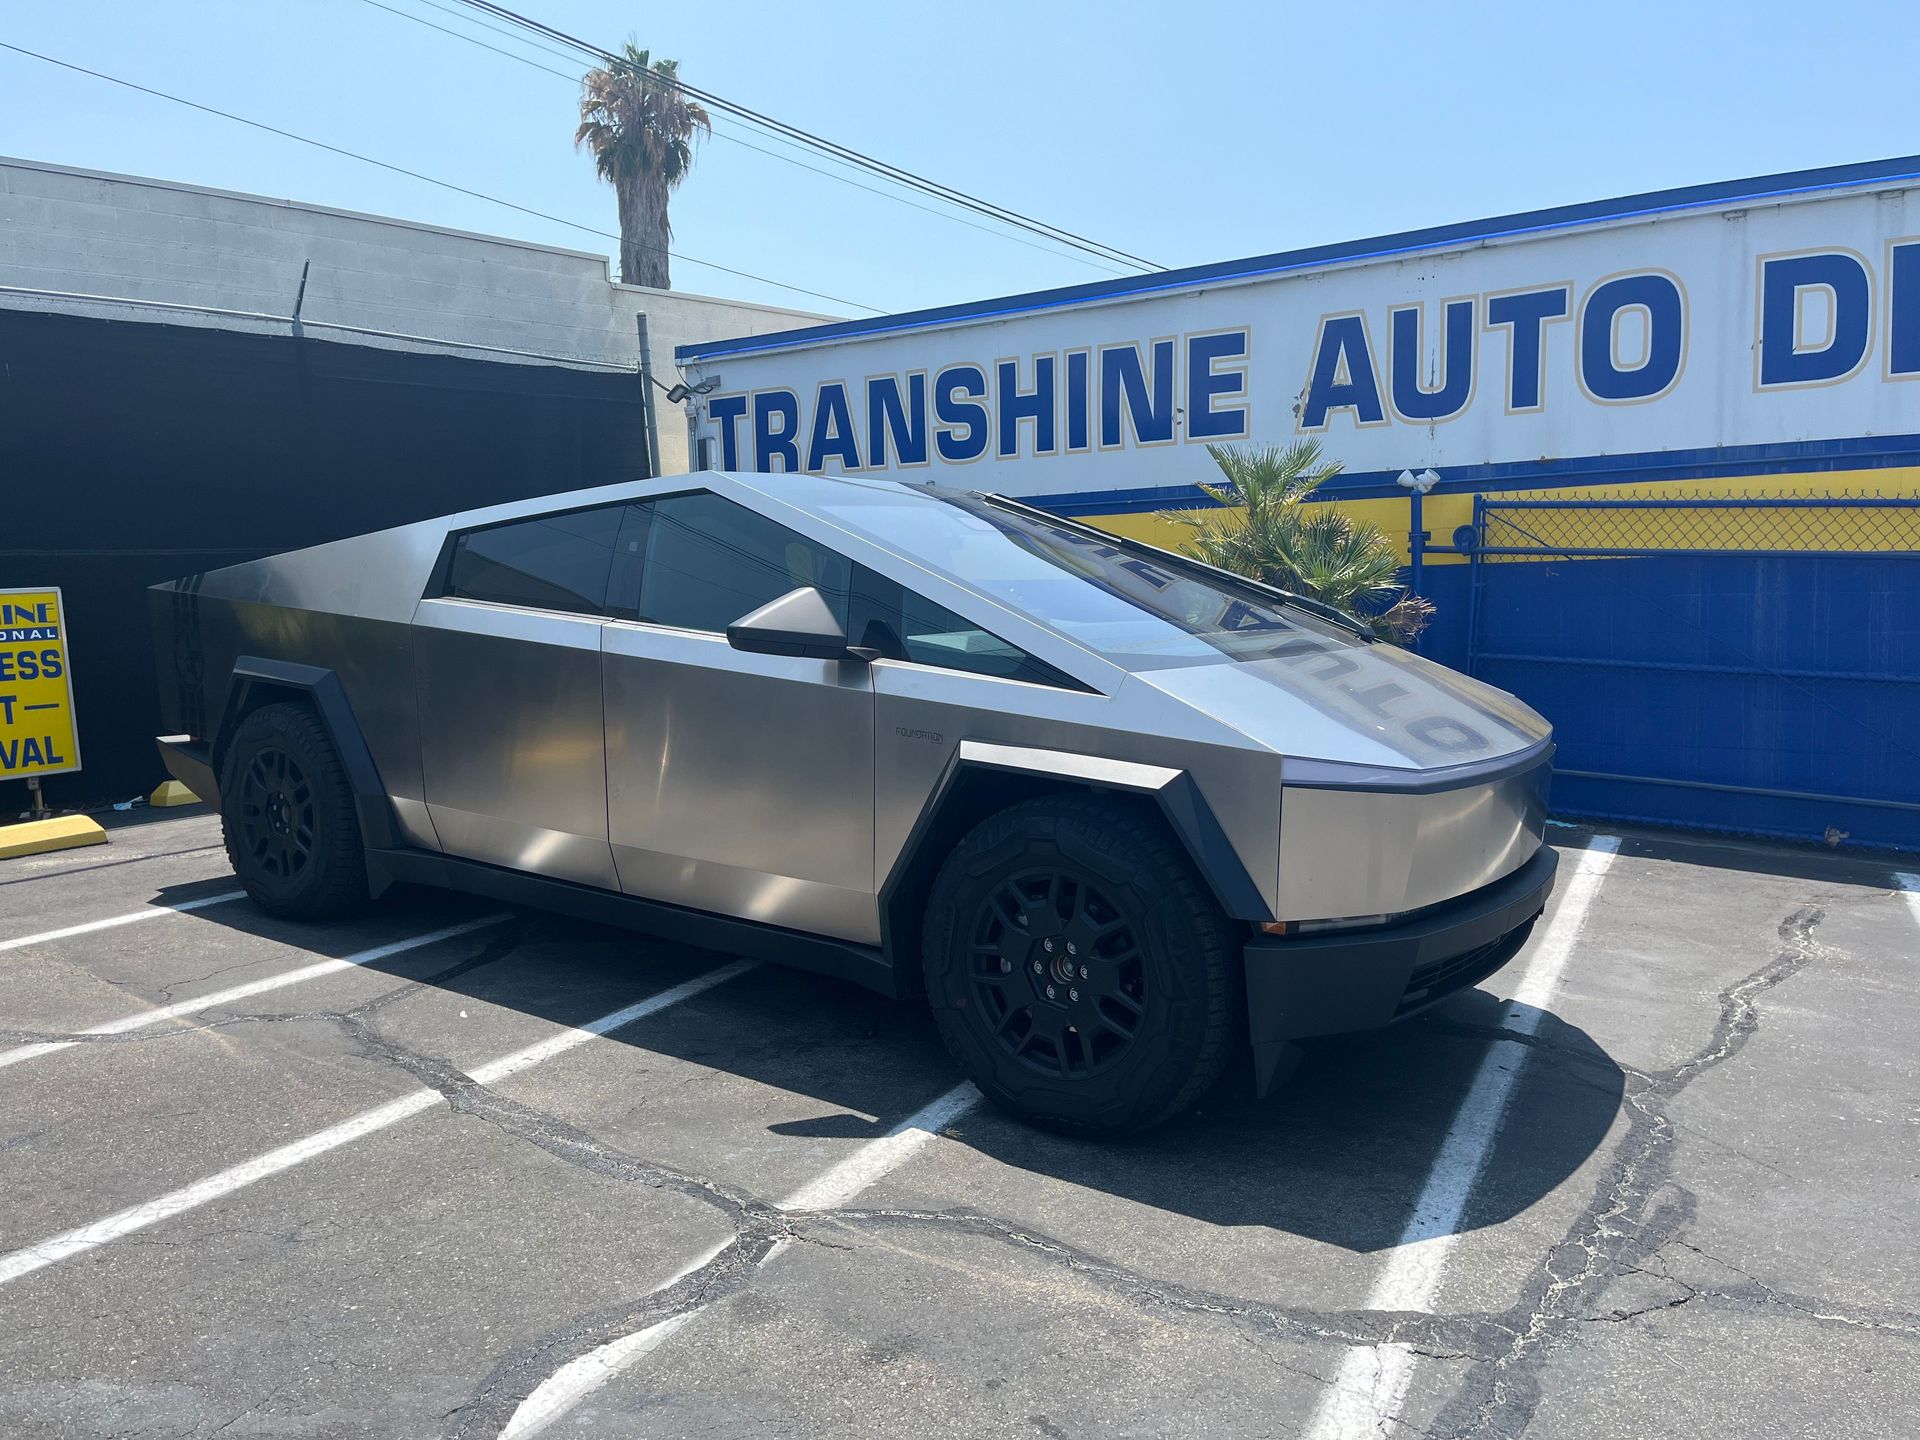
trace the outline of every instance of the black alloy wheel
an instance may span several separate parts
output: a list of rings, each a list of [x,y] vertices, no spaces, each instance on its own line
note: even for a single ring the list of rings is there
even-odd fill
[[[1011,1058],[1038,1071],[1067,1078],[1097,1074],[1119,1060],[1136,1038],[1146,1008],[1147,977],[1133,924],[1096,885],[1070,872],[1040,869],[1013,877],[996,887],[978,907],[973,928],[973,1003],[991,1024],[993,1038]]]
[[[922,929],[922,977],[943,1041],[988,1099],[1028,1120],[1076,1135],[1114,1135],[1145,1128],[1186,1108],[1220,1077],[1243,1030],[1242,958],[1235,929],[1151,800],[1066,791],[1035,797],[989,816],[960,839],[931,885]]]
[[[249,758],[237,799],[240,844],[252,867],[260,874],[289,882],[312,861],[315,832],[314,793],[312,783],[300,763],[276,745],[258,747]]]
[[[255,903],[274,914],[301,919],[331,918],[365,906],[370,899],[364,847],[353,793],[332,739],[312,708],[297,701],[284,701],[253,710],[240,723],[223,757],[220,797],[225,842],[231,864]]]

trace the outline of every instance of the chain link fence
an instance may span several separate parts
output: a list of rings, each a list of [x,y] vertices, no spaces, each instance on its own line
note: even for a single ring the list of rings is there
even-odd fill
[[[1754,498],[1690,494],[1630,499],[1560,492],[1552,495],[1506,495],[1484,498],[1475,540],[1478,553],[1490,564],[1564,556],[1593,558],[1668,555],[1691,552],[1761,555],[1920,554],[1920,497],[1789,494]]]

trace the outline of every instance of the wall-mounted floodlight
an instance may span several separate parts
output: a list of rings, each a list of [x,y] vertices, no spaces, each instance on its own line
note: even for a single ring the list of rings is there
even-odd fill
[[[683,402],[691,396],[708,394],[720,385],[720,377],[715,375],[691,385],[684,382],[676,384],[667,391],[666,399],[670,403],[678,404]]]

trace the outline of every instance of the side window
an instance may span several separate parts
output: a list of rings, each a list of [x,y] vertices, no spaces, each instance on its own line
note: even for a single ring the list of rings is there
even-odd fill
[[[855,572],[852,631],[857,643],[868,645],[890,659],[1083,691],[1084,685],[971,621],[862,566]]]
[[[597,615],[604,613],[616,539],[626,507],[621,505],[535,517],[468,532],[456,537],[444,592],[447,596],[527,607]]]
[[[666,497],[646,505],[646,539],[639,574],[637,620],[699,631],[720,632],[747,613],[799,587],[812,585],[822,592],[845,624],[852,564],[846,557],[738,504],[709,492]]]

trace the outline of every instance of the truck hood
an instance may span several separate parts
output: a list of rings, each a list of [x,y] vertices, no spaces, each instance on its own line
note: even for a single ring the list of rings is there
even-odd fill
[[[1495,761],[1538,747],[1552,735],[1550,723],[1513,695],[1390,644],[1380,643],[1310,650],[1290,657],[1186,665],[1136,672],[1133,677],[1283,755],[1332,763],[1414,771]]]

